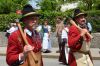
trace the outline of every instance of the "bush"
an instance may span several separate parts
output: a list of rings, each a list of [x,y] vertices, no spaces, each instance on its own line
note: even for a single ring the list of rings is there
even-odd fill
[[[72,15],[73,10],[69,10],[71,11],[64,12],[50,11],[46,11],[42,12],[40,11],[38,12],[42,14],[42,16],[40,18],[39,23],[42,24],[43,24],[44,20],[44,19],[48,19],[49,21],[49,23],[52,27],[52,31],[55,31],[55,26],[56,22],[55,18],[58,16],[65,16]],[[0,31],[6,31],[8,25],[12,22],[14,22],[14,19],[19,18],[20,18],[20,16],[15,14],[16,13],[12,13],[8,14],[1,14],[0,17]],[[97,32],[100,27],[100,21],[99,23],[100,19],[100,15],[99,17],[100,13],[100,11],[98,10],[96,11],[87,11],[89,17],[88,21],[92,23],[93,28],[93,32]]]
[[[100,15],[99,17],[100,13],[100,10],[94,10],[96,11],[91,10],[93,11],[87,11],[89,17],[88,21],[92,23],[93,31],[94,32],[98,32],[99,30],[97,29],[100,29],[100,21],[99,23],[100,19]]]
[[[14,22],[14,19],[18,18],[19,16],[14,13],[10,13],[12,14],[1,14],[0,17],[0,31],[6,31],[7,28],[11,22]]]
[[[56,17],[59,16],[63,16],[61,17],[66,16],[67,16],[71,14],[71,11],[63,12],[51,11],[37,11],[43,15],[40,17],[40,24],[43,24],[44,20],[44,19],[48,19],[49,23],[52,27],[53,31],[54,31],[56,23]]]

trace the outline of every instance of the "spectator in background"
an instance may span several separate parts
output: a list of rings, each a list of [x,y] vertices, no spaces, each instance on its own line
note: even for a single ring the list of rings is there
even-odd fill
[[[90,22],[88,22],[86,23],[87,27],[87,28],[90,34],[91,34],[92,30],[92,26]]]
[[[57,53],[61,51],[61,40],[62,42],[61,37],[62,31],[64,27],[63,20],[63,18],[59,16],[58,16],[56,20],[56,37],[58,38],[58,42],[59,50],[55,52],[57,52]]]
[[[42,48],[44,53],[48,53],[51,52],[51,42],[50,38],[51,32],[51,27],[52,26],[48,25],[48,20],[46,20],[45,19],[44,24],[42,27],[43,31],[43,35]]]
[[[18,30],[18,28],[16,24],[17,23],[11,23],[10,26],[11,26],[6,32],[6,37],[9,37],[10,34],[17,30]]]
[[[41,39],[42,41],[43,39],[43,28],[42,30],[43,26],[42,25],[37,23],[37,27],[36,28],[37,32],[39,32]]]
[[[67,19],[65,19],[64,22],[64,27],[62,31],[61,38],[62,42],[61,46],[61,50],[59,58],[59,61],[66,65],[68,65],[68,55],[69,51],[68,44],[68,38],[69,26]]]

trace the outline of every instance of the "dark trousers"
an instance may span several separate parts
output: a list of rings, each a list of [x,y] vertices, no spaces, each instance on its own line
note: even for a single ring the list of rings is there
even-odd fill
[[[68,64],[66,63],[65,52],[65,44],[67,43],[63,42],[60,44],[60,51],[59,62],[62,62],[64,64]]]
[[[61,44],[62,46],[61,36],[58,36],[58,40],[59,52],[61,51]]]

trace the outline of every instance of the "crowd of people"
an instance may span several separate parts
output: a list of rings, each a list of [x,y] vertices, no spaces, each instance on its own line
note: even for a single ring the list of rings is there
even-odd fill
[[[38,22],[39,16],[41,16],[41,14],[36,13],[36,12],[32,7],[33,6],[29,5],[30,4],[24,6],[22,11],[21,12],[22,18],[19,20],[25,24],[25,28],[23,30],[22,29],[23,33],[22,35],[21,32],[18,28],[19,28],[17,24],[16,26],[16,23],[13,23],[13,24],[9,30],[7,30],[7,33],[9,33],[8,40],[7,53],[6,60],[8,65],[11,66],[15,66],[24,65],[28,66],[28,64],[33,64],[32,66],[43,66],[43,63],[42,56],[41,52],[45,53],[49,53],[52,52],[51,49],[52,48],[51,43],[50,36],[51,38],[51,28],[52,28],[49,24],[49,23],[48,19],[44,20],[44,21],[43,25],[39,25]],[[91,39],[92,39],[88,34],[88,33],[91,34],[92,28],[91,23],[86,21],[87,14],[82,12],[80,9],[75,9],[74,11],[74,15],[71,19],[71,17],[65,17],[57,16],[56,19],[56,26],[55,30],[56,36],[58,40],[58,48],[59,48],[57,52],[59,53],[59,56],[58,61],[61,62],[66,65],[73,66],[93,66],[93,63],[91,55],[89,48],[90,48]],[[33,57],[33,63],[30,63],[29,61],[30,57],[32,59]],[[75,24],[76,25],[72,24],[72,20]],[[36,64],[35,60],[39,61]],[[28,43],[29,44],[24,44],[27,43]],[[23,37],[24,34],[24,38]],[[26,39],[24,39],[25,37]],[[26,41],[27,39],[27,42]],[[32,65],[29,65],[30,66]]]

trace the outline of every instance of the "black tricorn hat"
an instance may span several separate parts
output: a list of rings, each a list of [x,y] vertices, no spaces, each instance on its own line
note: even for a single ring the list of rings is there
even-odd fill
[[[36,16],[40,16],[40,14],[36,13],[35,9],[29,4],[28,4],[24,6],[22,12],[22,18],[19,20],[22,21],[23,19],[24,18],[28,16],[33,16],[31,15]]]
[[[75,8],[74,13],[73,19],[76,19],[74,18],[81,16],[79,15],[84,15],[86,18],[87,14],[88,13],[83,13],[80,9],[76,9]]]

